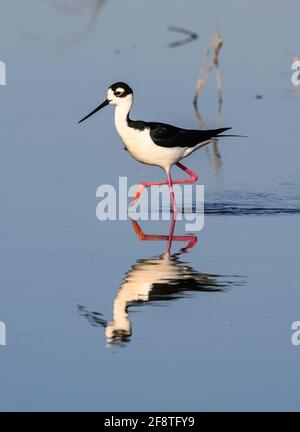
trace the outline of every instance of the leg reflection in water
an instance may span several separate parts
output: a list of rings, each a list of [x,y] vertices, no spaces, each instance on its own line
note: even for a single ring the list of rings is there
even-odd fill
[[[172,218],[169,234],[167,235],[150,235],[144,234],[137,221],[133,220],[131,221],[135,232],[140,240],[145,241],[163,240],[167,240],[167,248],[166,253],[170,256],[171,247],[173,241],[177,241],[188,242],[187,246],[181,249],[180,253],[188,252],[187,251],[195,246],[197,242],[197,236],[193,235],[175,236],[174,233],[176,222],[176,213],[173,213]]]
[[[105,334],[108,344],[124,345],[129,341],[132,335],[132,326],[129,315],[128,310],[131,306],[144,304],[148,302],[165,301],[173,300],[184,297],[186,292],[199,292],[203,291],[210,292],[215,292],[222,291],[233,285],[240,285],[235,281],[229,281],[227,277],[199,272],[179,259],[180,255],[186,252],[197,244],[197,237],[193,235],[187,235],[179,236],[174,234],[176,219],[173,217],[168,235],[152,234],[144,234],[137,221],[131,221],[135,232],[140,240],[163,240],[167,242],[166,251],[159,256],[146,259],[140,259],[135,262],[126,274],[115,298],[113,309],[113,318],[110,322],[103,319],[103,315],[99,313],[86,310],[83,306],[79,305],[78,308],[79,313],[87,318],[91,325],[96,326],[101,326],[105,328]],[[171,251],[172,241],[180,241],[188,243],[180,251],[171,255]]]

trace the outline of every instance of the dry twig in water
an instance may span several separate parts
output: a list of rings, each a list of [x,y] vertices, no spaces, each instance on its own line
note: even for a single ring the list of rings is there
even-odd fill
[[[213,139],[212,142],[212,158],[209,148],[211,146],[205,146],[204,148],[208,156],[210,163],[213,167],[215,173],[219,178],[222,177],[222,169],[223,163],[217,139]],[[207,129],[207,126],[196,104],[195,106],[195,115],[201,129]],[[222,103],[218,104],[218,109],[216,117],[216,128],[220,128],[221,126]]]
[[[222,99],[221,82],[221,76],[219,64],[219,56],[223,43],[223,38],[221,34],[221,29],[219,23],[217,23],[215,32],[214,32],[212,37],[204,59],[203,63],[196,85],[195,94],[193,102],[195,107],[197,107],[197,103],[198,97],[204,86],[209,74],[214,68],[216,73],[216,83],[218,95],[219,104],[222,104],[223,98]],[[210,57],[213,50],[213,55],[212,60]]]
[[[216,119],[216,128],[221,127],[221,121],[222,103],[223,101],[221,87],[221,76],[219,64],[219,56],[223,41],[221,34],[220,24],[217,23],[215,32],[212,37],[204,58],[203,65],[200,71],[199,77],[197,81],[193,103],[194,105],[196,118],[199,124],[202,129],[208,129],[199,111],[197,102],[199,94],[202,90],[211,71],[215,68],[216,76],[216,83],[218,95],[218,107]],[[222,173],[222,166],[223,164],[218,144],[218,140],[214,139],[212,146],[212,160],[208,146],[205,148],[214,168],[216,175],[220,176]],[[213,52],[212,60],[211,57],[210,59],[212,50]]]

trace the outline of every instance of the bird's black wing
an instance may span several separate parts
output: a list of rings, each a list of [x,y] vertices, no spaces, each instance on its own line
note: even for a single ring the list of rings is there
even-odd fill
[[[231,128],[224,128],[209,130],[189,130],[178,128],[174,126],[162,123],[148,122],[145,127],[149,127],[151,139],[159,146],[168,148],[177,147],[193,147],[201,143],[209,140],[216,137],[223,132]]]

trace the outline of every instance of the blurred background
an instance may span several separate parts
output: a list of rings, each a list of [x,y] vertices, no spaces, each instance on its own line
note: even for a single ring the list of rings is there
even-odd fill
[[[291,345],[291,323],[299,319],[299,182],[300,170],[299,93],[291,83],[293,59],[300,55],[298,28],[300,4],[295,0],[275,4],[271,1],[169,0],[162,2],[101,0],[13,0],[2,3],[0,21],[0,60],[6,63],[7,86],[0,86],[0,201],[1,247],[0,270],[0,318],[7,326],[7,345],[0,348],[0,410],[294,410],[299,408],[299,349]],[[77,121],[105,99],[107,87],[116,81],[125,81],[134,89],[135,99],[131,118],[166,122],[188,128],[200,127],[193,105],[196,84],[205,61],[205,56],[218,22],[224,42],[218,57],[222,84],[223,105],[219,107],[214,68],[210,73],[198,98],[199,113],[207,128],[232,126],[233,133],[249,135],[245,138],[225,139],[216,146],[193,154],[186,164],[199,174],[199,183],[204,184],[207,213],[204,230],[198,234],[198,244],[191,252],[169,262],[159,280],[147,279],[148,286],[138,295],[127,292],[121,309],[131,334],[112,343],[107,328],[113,317],[115,300],[134,270],[143,271],[141,281],[154,273],[165,247],[164,242],[140,242],[129,221],[99,222],[95,215],[97,186],[108,183],[118,186],[118,176],[128,176],[128,184],[159,179],[162,175],[157,168],[139,165],[123,150],[114,128],[112,108],[104,110],[79,127]],[[166,234],[169,228],[166,222],[145,222],[146,233]],[[169,26],[178,26],[196,33],[186,44],[175,43],[188,37],[179,31],[170,30]],[[176,226],[179,234],[184,234],[184,224]],[[169,283],[167,299],[163,284]],[[181,282],[188,277],[191,285]]]

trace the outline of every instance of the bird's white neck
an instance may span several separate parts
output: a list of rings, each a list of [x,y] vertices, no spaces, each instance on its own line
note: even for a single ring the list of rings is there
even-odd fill
[[[115,124],[118,131],[119,132],[120,132],[120,128],[123,128],[127,126],[127,122],[129,113],[132,105],[132,98],[128,98],[128,100],[124,100],[124,102],[119,105],[116,106],[115,111]]]

